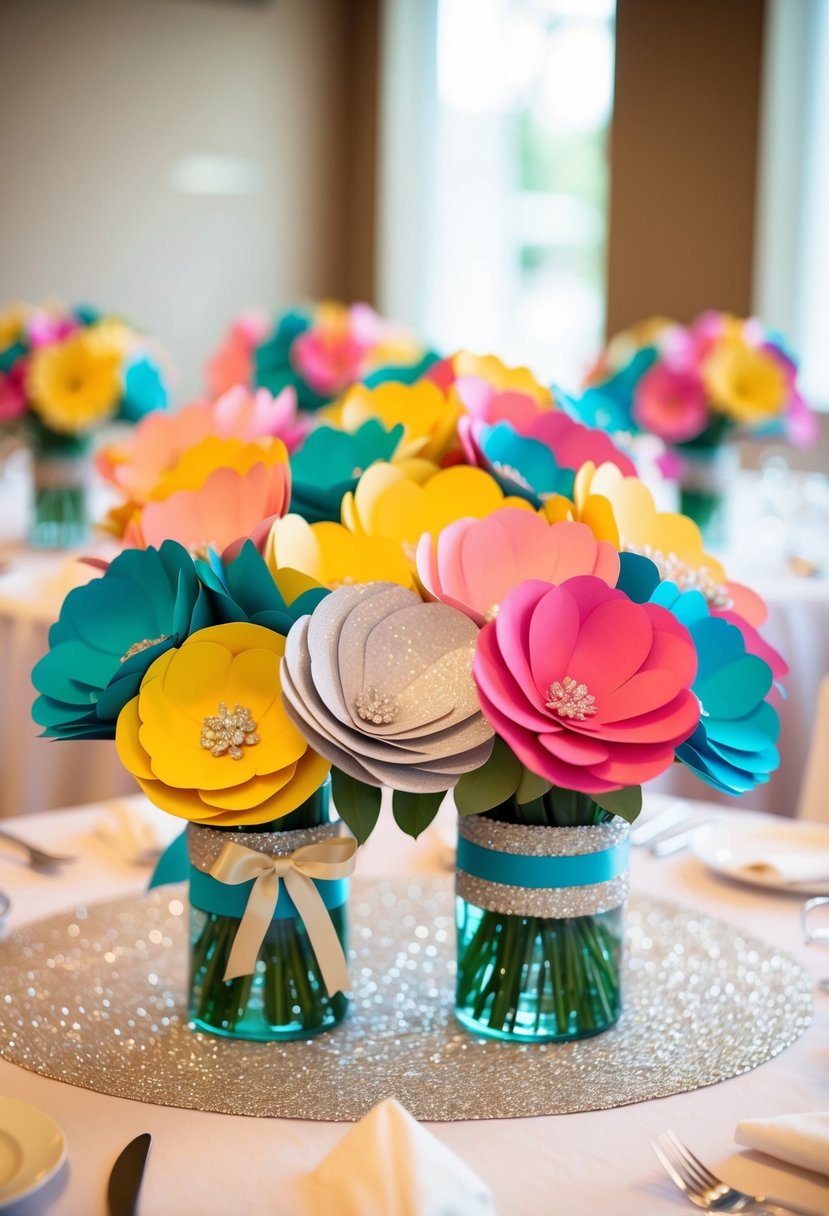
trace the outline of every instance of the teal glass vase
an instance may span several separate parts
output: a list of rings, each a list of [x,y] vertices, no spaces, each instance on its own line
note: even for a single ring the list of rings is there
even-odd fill
[[[84,436],[63,436],[50,431],[41,424],[32,421],[30,425],[32,464],[32,491],[27,541],[34,547],[57,550],[77,547],[86,539],[89,528],[88,488],[89,484],[89,439]]]
[[[455,1016],[469,1031],[489,1037],[526,1042],[568,1041],[596,1035],[610,1028],[621,1015],[624,914],[627,891],[627,825],[617,820],[605,825],[566,827],[495,824],[495,835],[482,816],[461,821],[456,892],[457,967]],[[526,886],[514,883],[515,848],[534,850],[523,856],[539,874],[539,863],[552,862],[552,876],[540,878],[545,883],[561,881],[562,886]],[[486,854],[484,867],[475,874],[476,862],[468,860],[462,843],[465,835],[473,838],[475,856]],[[583,882],[585,866],[595,866],[597,882]],[[504,882],[496,881],[504,860]],[[575,873],[568,879],[567,868],[575,863]],[[568,885],[572,877],[581,885]]]
[[[194,902],[194,889],[191,877],[189,1017],[194,1029],[229,1038],[265,1041],[302,1039],[333,1028],[345,1018],[349,1001],[344,991],[328,995],[312,942],[300,916],[274,917],[266,930],[252,973],[229,980],[223,978],[241,918],[221,913]],[[330,787],[328,782],[297,810],[279,821],[259,826],[258,833],[272,834],[271,839],[285,834],[286,845],[298,834],[330,824]],[[340,944],[347,956],[347,903],[328,910]],[[198,827],[198,832],[220,835],[222,845],[231,831],[251,832],[251,828],[225,829]],[[290,849],[308,841],[298,837]],[[194,849],[187,838],[192,858]]]

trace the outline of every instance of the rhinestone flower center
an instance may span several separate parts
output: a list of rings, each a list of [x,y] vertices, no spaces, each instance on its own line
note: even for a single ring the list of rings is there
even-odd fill
[[[355,701],[355,706],[357,713],[361,720],[376,725],[389,725],[396,721],[400,713],[400,705],[393,696],[381,693],[376,687],[370,686],[358,695]]]
[[[219,758],[226,754],[236,761],[243,757],[243,746],[254,746],[260,742],[260,736],[255,733],[257,725],[247,707],[237,704],[232,712],[225,703],[220,703],[217,714],[203,718],[200,746],[210,751],[212,756]]]
[[[120,662],[123,663],[137,654],[158,644],[167,640],[172,635],[161,635],[155,638],[149,638],[133,643],[121,657]]]
[[[582,721],[596,714],[595,697],[589,693],[586,684],[578,682],[570,676],[565,676],[562,681],[555,681],[550,685],[547,695],[546,707],[557,713],[562,718]]]

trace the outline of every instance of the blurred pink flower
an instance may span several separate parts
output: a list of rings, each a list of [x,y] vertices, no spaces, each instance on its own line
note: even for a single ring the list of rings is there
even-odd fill
[[[658,363],[643,375],[635,391],[632,416],[641,429],[652,433],[669,443],[680,443],[698,437],[705,429],[710,419],[703,382],[694,366]]]
[[[495,617],[505,596],[521,582],[533,578],[557,585],[577,575],[594,574],[610,586],[615,586],[620,570],[619,552],[608,541],[597,541],[589,527],[582,523],[562,522],[551,525],[540,515],[513,508],[504,508],[483,519],[461,519],[443,529],[436,540],[428,533],[421,536],[416,557],[418,577],[430,595],[464,613],[479,625]]]
[[[295,371],[305,380],[312,390],[321,396],[332,396],[360,380],[369,353],[378,340],[380,320],[367,305],[354,305],[346,311],[332,312],[329,320],[327,310],[320,310],[321,319],[297,337],[291,349],[290,358]]]
[[[23,416],[27,409],[27,400],[25,385],[26,359],[21,358],[14,363],[7,373],[0,373],[0,423],[13,423]]]
[[[463,375],[455,381],[454,386],[462,404],[470,416],[490,425],[503,421],[510,423],[519,433],[526,434],[536,418],[546,410],[531,396],[516,390],[499,390],[481,378]]]
[[[819,438],[820,430],[815,413],[811,409],[798,391],[793,391],[791,395],[784,419],[786,437],[795,447],[806,448],[812,446]]]
[[[654,604],[637,604],[593,575],[573,578],[556,588],[535,579],[524,582],[503,599],[497,619],[484,626],[479,636],[473,670],[484,714],[520,760],[534,772],[561,787],[597,794],[648,780],[669,768],[677,746],[691,735],[699,721],[700,707],[690,688],[697,670],[696,652],[689,632],[670,612]]]
[[[257,314],[251,313],[238,317],[232,324],[225,338],[207,364],[205,372],[209,393],[215,397],[221,395],[237,385],[250,386],[253,380],[253,358],[255,349],[265,340],[268,330],[268,321]]]
[[[51,345],[62,340],[80,328],[80,324],[74,317],[67,315],[58,315],[42,310],[35,310],[28,316],[26,323],[26,328],[29,345],[34,348]]]

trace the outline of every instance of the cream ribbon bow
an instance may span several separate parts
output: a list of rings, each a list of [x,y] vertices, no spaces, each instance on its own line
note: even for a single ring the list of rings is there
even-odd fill
[[[333,880],[347,877],[354,872],[357,843],[351,836],[339,836],[303,846],[289,855],[279,856],[265,854],[236,843],[226,843],[210,871],[210,876],[225,884],[238,884],[255,880],[232,946],[224,976],[225,981],[253,973],[259,951],[276,908],[281,878],[307,930],[310,943],[316,955],[328,996],[350,987],[346,957],[328,911],[313,879]]]

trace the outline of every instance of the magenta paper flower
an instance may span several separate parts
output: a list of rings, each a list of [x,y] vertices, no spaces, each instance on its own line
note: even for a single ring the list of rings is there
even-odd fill
[[[616,586],[620,565],[618,550],[607,541],[597,541],[589,527],[582,523],[562,522],[551,525],[542,516],[514,508],[504,508],[483,519],[466,518],[453,523],[442,530],[436,540],[428,533],[421,537],[417,550],[417,571],[423,586],[436,599],[459,610],[480,625],[496,616],[501,602],[514,587],[528,579],[541,579],[556,586],[578,575],[596,575],[609,586]]]
[[[658,363],[643,375],[636,388],[633,405],[633,419],[641,429],[652,433],[668,443],[681,443],[697,437],[704,431],[710,421],[704,384],[697,370],[693,366],[673,365],[666,363]]]
[[[674,749],[690,736],[700,720],[699,703],[690,688],[697,670],[696,650],[687,629],[668,611],[655,604],[636,604],[595,576],[581,576],[556,587],[534,579],[521,584],[503,600],[496,620],[486,625],[479,635],[473,672],[485,716],[526,767],[559,786],[587,793],[600,793],[647,781],[667,769],[674,757]]]
[[[27,407],[27,398],[25,388],[26,359],[18,359],[7,373],[0,372],[0,423],[6,424],[15,422],[25,414]]]
[[[345,310],[320,307],[316,322],[297,337],[291,350],[291,362],[296,370],[315,392],[322,396],[332,396],[360,380],[370,353],[383,339],[385,326],[383,321],[369,305],[357,303]]]

